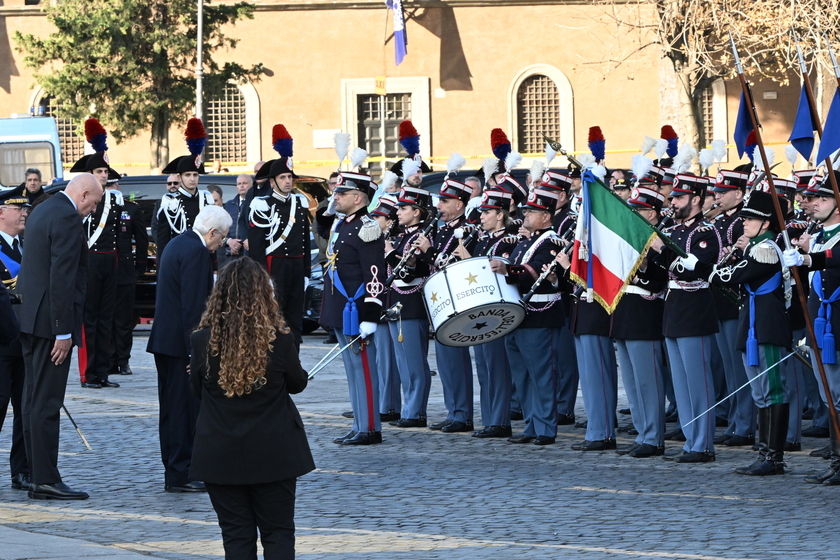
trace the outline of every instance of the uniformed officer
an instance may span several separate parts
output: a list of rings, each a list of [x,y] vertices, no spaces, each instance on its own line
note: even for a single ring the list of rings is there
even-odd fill
[[[376,345],[376,358],[380,387],[380,393],[379,412],[381,421],[395,422],[401,419],[401,387],[399,371],[393,345],[387,342],[389,324],[392,318],[384,317],[379,320],[379,328],[383,328],[380,343]],[[384,240],[392,243],[396,240],[397,232],[396,226],[398,221],[397,217],[396,196],[388,194],[380,196],[377,206],[369,215],[379,224]],[[399,315],[395,311],[393,319],[398,319]]]
[[[116,302],[113,331],[114,341],[110,362],[112,374],[131,375],[130,361],[133,338],[133,330],[136,324],[134,309],[136,282],[146,271],[148,255],[148,237],[145,220],[138,204],[124,197],[122,210],[117,231],[117,250],[119,259],[117,270]],[[119,189],[119,175],[113,172],[108,179],[109,189]]]
[[[634,443],[617,451],[635,458],[643,458],[664,454],[665,402],[665,392],[663,368],[663,346],[662,323],[664,304],[663,294],[667,288],[668,273],[649,255],[626,287],[611,319],[610,335],[615,341],[618,361],[634,426],[638,433]],[[632,207],[655,227],[658,226],[664,197],[657,191],[651,177],[640,170],[628,204]]]
[[[473,431],[473,373],[469,347],[457,347],[445,346],[436,340],[435,345],[437,366],[444,393],[444,400],[448,413],[446,419],[429,427],[448,433]],[[465,238],[459,242],[455,235],[455,230],[460,230],[467,235],[476,228],[468,224],[464,215],[466,205],[471,197],[471,187],[454,179],[448,179],[440,188],[438,207],[443,225],[434,237],[434,244],[425,236],[420,236],[416,243],[422,254],[420,258],[434,268],[442,268],[461,259],[454,253],[461,243],[470,251],[475,247],[475,235],[470,242]]]
[[[840,409],[840,356],[836,352],[835,333],[840,332],[840,267],[833,250],[840,239],[840,214],[827,174],[824,178],[815,177],[805,192],[812,197],[813,217],[824,225],[814,238],[804,234],[800,239],[800,245],[809,252],[805,256],[792,249],[784,252],[784,261],[787,266],[807,266],[810,271],[811,287],[808,300],[808,310],[812,321],[831,395],[826,395],[824,385],[820,383],[820,394],[823,400],[832,398],[836,408]],[[827,469],[819,473],[805,478],[808,483],[840,485],[840,440],[833,428],[833,422],[829,422],[830,432],[830,463]],[[811,355],[815,375],[819,375],[816,353]],[[840,172],[834,171],[835,177],[840,181]]]
[[[405,186],[400,191],[395,206],[401,232],[394,241],[385,243],[387,276],[394,279],[388,287],[388,307],[398,304],[402,306],[398,320],[389,322],[389,340],[385,339],[394,350],[400,379],[403,389],[403,405],[401,418],[391,424],[401,428],[416,428],[427,427],[427,408],[431,384],[431,371],[428,361],[428,343],[429,322],[423,298],[422,286],[432,269],[426,260],[417,258],[416,242],[426,226],[434,228],[436,220],[431,214],[431,198],[428,192],[417,187]]]
[[[248,237],[250,257],[267,268],[275,285],[275,292],[284,317],[295,336],[299,348],[302,339],[304,296],[311,272],[308,199],[303,195],[293,191],[294,179],[298,177],[293,171],[293,162],[290,154],[265,163],[256,175],[255,179],[267,178],[271,190],[268,195],[255,197],[250,205]]]
[[[743,221],[743,234],[734,245],[744,252],[734,263],[717,265],[683,258],[683,264],[689,271],[693,268],[700,276],[720,285],[742,290],[742,300],[734,345],[739,351],[749,379],[752,396],[758,409],[759,435],[758,440],[759,456],[751,465],[735,469],[736,473],[757,476],[781,474],[785,473],[783,464],[785,442],[788,426],[789,403],[785,383],[786,369],[780,362],[786,351],[790,349],[791,333],[786,314],[786,298],[790,296],[789,271],[782,266],[782,251],[772,240],[782,230],[777,220],[771,194],[754,190],[739,213]]]
[[[191,229],[196,216],[206,206],[212,206],[214,202],[210,192],[198,189],[200,175],[206,174],[202,157],[202,152],[206,143],[206,132],[200,119],[193,118],[188,121],[185,134],[190,155],[177,157],[167,164],[161,172],[165,174],[178,174],[181,184],[176,193],[166,193],[162,198],[157,214],[157,226],[153,232],[156,245],[156,255],[159,263],[167,243],[176,236]]]
[[[29,490],[30,473],[24,443],[22,416],[22,400],[25,369],[21,344],[19,340],[15,340],[7,346],[0,345],[0,429],[2,429],[10,401],[13,408],[13,417],[10,460],[11,486],[18,490]],[[21,238],[30,206],[27,198],[17,188],[0,195],[0,279],[11,294],[16,294],[15,290],[22,257],[22,249]]]
[[[117,245],[117,230],[123,207],[123,197],[119,191],[109,188],[107,182],[111,171],[107,157],[106,132],[98,120],[90,118],[85,121],[85,133],[88,141],[97,152],[82,157],[73,166],[70,171],[74,173],[89,172],[97,178],[105,191],[93,214],[85,218],[84,222],[89,252],[88,259],[87,289],[84,308],[84,323],[82,344],[79,348],[79,360],[81,386],[86,388],[119,387],[118,383],[109,381],[111,355],[113,344],[113,325],[116,301],[117,269],[118,258]]]
[[[709,189],[715,193],[715,198],[720,214],[712,221],[721,239],[722,254],[730,253],[734,245],[743,234],[743,222],[739,214],[743,206],[749,175],[742,171],[720,170],[716,176],[714,185]],[[735,346],[738,328],[739,306],[715,287],[712,291],[719,323],[719,331],[715,336],[723,362],[727,394],[744,385],[748,380],[739,349]],[[756,411],[752,397],[745,391],[740,391],[730,397],[727,417],[728,425],[723,435],[714,438],[716,443],[732,446],[752,445],[754,441]]]
[[[320,322],[324,326],[334,328],[341,348],[360,337],[342,356],[347,374],[350,398],[354,416],[353,428],[347,435],[334,441],[343,445],[368,445],[381,443],[381,421],[376,411],[379,401],[379,384],[376,361],[377,324],[382,313],[385,285],[384,237],[378,223],[368,215],[367,207],[377,188],[368,175],[352,172],[342,172],[333,195],[333,202],[316,216],[321,234],[330,239]],[[344,214],[344,218],[336,219],[336,213]]]
[[[543,281],[536,289],[526,308],[526,317],[519,327],[505,337],[506,346],[513,383],[518,393],[526,424],[524,432],[507,439],[512,443],[534,443],[538,445],[547,445],[555,443],[557,422],[556,387],[557,367],[552,349],[557,345],[560,332],[564,325],[564,312],[559,289],[560,281],[555,277]],[[521,295],[529,292],[545,266],[552,262],[560,249],[559,240],[551,226],[558,199],[557,190],[540,186],[530,194],[523,208],[524,219],[523,226],[531,235],[517,244],[510,257],[510,264],[498,259],[491,260],[491,270],[506,276],[506,282],[517,285]]]
[[[652,245],[653,250],[662,251],[660,262],[669,270],[669,286],[665,301],[663,328],[682,428],[686,439],[683,454],[675,457],[665,457],[681,463],[689,463],[714,461],[714,415],[707,414],[690,423],[694,419],[713,405],[713,382],[709,364],[711,360],[711,341],[719,329],[713,298],[707,281],[700,279],[695,272],[686,269],[681,259],[673,250],[664,248],[664,244],[658,237]],[[720,239],[717,230],[702,218],[701,208],[708,182],[703,178],[681,174],[676,177],[671,193],[675,219],[682,222],[667,231],[678,247],[703,262],[716,263],[720,252]]]

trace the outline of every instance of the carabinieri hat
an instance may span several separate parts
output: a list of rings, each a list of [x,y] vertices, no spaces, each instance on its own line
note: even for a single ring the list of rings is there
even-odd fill
[[[515,203],[518,205],[528,197],[528,190],[510,175],[506,175],[496,186],[510,193]]]
[[[493,209],[498,210],[509,211],[512,200],[512,194],[497,187],[495,188],[491,188],[484,191],[481,202],[479,206],[480,210],[488,210]]]
[[[797,182],[796,190],[800,193],[807,189],[810,182],[816,173],[816,169],[810,169],[806,170],[794,171],[793,174]]]
[[[664,196],[656,190],[645,186],[639,186],[632,190],[630,199],[626,203],[633,208],[650,209],[660,212],[664,203]]]
[[[572,185],[572,177],[566,174],[551,170],[546,170],[543,176],[542,182],[540,186],[549,186],[569,193]]]
[[[179,174],[187,172],[196,172],[200,174],[206,174],[203,160],[202,153],[206,144],[207,134],[201,120],[197,118],[191,118],[188,122],[185,131],[185,138],[190,155],[186,156],[180,156],[170,161],[162,171],[163,174],[170,174],[174,173]]]
[[[405,186],[400,189],[396,206],[403,206],[410,205],[427,210],[431,208],[431,196],[429,192],[423,189],[409,186]]]
[[[729,192],[735,190],[740,190],[745,191],[747,187],[749,177],[749,173],[741,171],[729,170],[720,170],[716,175],[714,185],[709,189],[713,192]]]
[[[446,180],[440,189],[439,196],[444,198],[459,199],[465,204],[469,201],[472,196],[472,188],[464,183],[451,178]]]
[[[397,219],[396,211],[397,209],[397,199],[395,195],[391,194],[384,194],[379,198],[377,207],[369,214],[382,216],[388,219],[393,220]]]
[[[670,196],[671,198],[685,194],[705,197],[708,184],[708,180],[704,177],[700,177],[688,174],[679,174],[674,178],[673,187]]]
[[[355,172],[340,172],[339,174],[334,192],[345,192],[353,190],[357,190],[365,194],[369,197],[373,197],[377,190],[377,186],[372,180],[371,176],[366,174]]]
[[[802,194],[807,196],[816,197],[834,197],[834,192],[828,175],[822,176],[814,175],[811,179],[808,186]],[[833,174],[840,185],[840,172],[833,170]]]
[[[106,168],[110,169],[109,161],[107,155],[108,146],[106,142],[107,132],[98,120],[94,118],[89,118],[84,123],[86,141],[91,144],[96,153],[85,155],[75,162],[70,171],[74,173],[81,172],[90,172],[96,169],[102,168]]]
[[[547,212],[553,215],[557,208],[559,189],[541,186],[533,190],[528,196],[527,200],[523,206],[524,209],[538,210]]]

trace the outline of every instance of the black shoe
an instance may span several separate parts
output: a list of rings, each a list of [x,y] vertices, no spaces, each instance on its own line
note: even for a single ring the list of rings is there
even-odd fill
[[[585,440],[580,443],[571,445],[573,450],[586,451],[596,451],[615,450],[617,446],[615,439],[610,439],[606,440],[591,441]]]
[[[815,457],[819,457],[823,459],[830,459],[831,455],[831,446],[829,445],[824,447],[810,452],[808,456]]]
[[[678,456],[673,459],[675,463],[698,463],[715,462],[715,454],[708,452],[700,452],[690,451]]]
[[[801,419],[804,420],[812,420],[814,416],[814,411],[812,410],[804,410],[802,414]]]
[[[523,412],[520,410],[518,411],[511,411],[510,414],[510,420],[513,421],[519,421],[524,420],[524,416]]]
[[[206,492],[207,490],[204,483],[200,481],[192,481],[180,486],[165,486],[165,491],[171,493],[195,493]]]
[[[62,482],[52,484],[30,484],[28,488],[28,497],[34,499],[40,499],[44,500],[48,499],[65,500],[84,500],[90,498],[86,492],[73,490]]]
[[[454,421],[441,428],[441,431],[445,433],[471,432],[474,429],[472,423],[466,423],[458,421]]]
[[[341,445],[370,445],[382,443],[382,437],[381,432],[368,432],[366,433],[360,433],[352,438],[343,441]]]
[[[616,430],[620,433],[625,433],[632,429],[635,429],[634,424],[631,423],[620,427]]]
[[[830,434],[829,429],[817,426],[812,426],[806,429],[802,430],[802,436],[808,437],[821,438],[828,438]]]
[[[731,435],[724,443],[724,445],[729,446],[735,447],[742,446],[752,446],[755,442],[755,438],[736,435]]]
[[[828,480],[836,476],[840,469],[835,469],[833,463],[830,467],[821,473],[814,475],[807,476],[804,480],[809,483],[816,484],[822,484]]]
[[[631,414],[631,410],[628,408],[621,408],[623,409],[619,409],[618,412],[620,414],[626,415],[630,415]]]
[[[575,418],[574,414],[559,414],[557,417],[557,425],[573,425],[575,422]]]
[[[380,422],[387,422],[396,421],[400,419],[401,417],[400,413],[392,411],[387,412],[389,413],[380,413]]]
[[[836,474],[830,478],[825,481],[826,486],[827,485],[840,485],[840,472],[837,473],[839,474]]]
[[[533,442],[536,445],[542,446],[554,444],[555,442],[555,437],[548,436],[544,436],[540,435],[535,438]]]
[[[631,444],[622,446],[616,448],[616,453],[619,455],[624,455],[628,454],[641,446],[641,444],[634,442]]]
[[[81,382],[81,387],[84,388],[97,389],[101,389],[102,387],[101,383],[95,382],[97,383],[91,382]]]
[[[12,477],[11,488],[18,490],[28,490],[30,485],[30,478],[28,473],[20,473]]]
[[[786,442],[785,444],[784,451],[787,452],[797,452],[802,450],[801,443],[802,442]]]
[[[388,423],[391,425],[400,428],[420,428],[427,427],[427,420],[424,418],[414,419],[406,418],[402,418],[395,421]]]
[[[116,373],[119,375],[132,375],[133,373],[129,365],[127,363],[126,365],[120,366],[117,368]]]
[[[663,435],[665,440],[674,441],[680,441],[684,442],[686,439],[684,434],[681,428],[678,428],[674,430]]]
[[[440,430],[454,421],[451,420],[446,420],[427,426],[432,430]]]
[[[347,439],[353,438],[353,437],[357,435],[357,432],[351,430],[350,432],[349,432],[343,436],[336,438],[333,439],[333,443],[337,444],[341,444]]]
[[[635,436],[639,435],[638,429],[637,431],[634,426],[633,428],[628,429],[627,434],[630,436]]]
[[[574,424],[574,427],[577,428],[582,429],[586,429],[588,424],[588,420],[582,420],[584,421],[579,421]]]
[[[723,433],[725,434],[720,434],[715,436],[713,439],[713,443],[717,445],[719,445],[723,444],[732,437],[733,437],[733,435]]]
[[[345,418],[352,419],[354,418],[354,413],[351,409],[351,411],[346,411],[341,413],[341,416]]]
[[[507,441],[511,443],[521,444],[526,443],[530,443],[535,440],[535,436],[530,436],[523,433],[516,436],[508,437]]]
[[[785,473],[784,464],[783,462],[778,462],[770,460],[765,460],[754,468],[749,470],[744,474],[752,476],[759,476],[780,475]]]
[[[656,456],[660,455],[664,453],[664,447],[659,447],[648,444],[640,444],[636,449],[629,452],[628,455],[635,458],[644,458]]]
[[[105,380],[100,382],[101,387],[104,388],[119,388],[121,384],[114,382],[112,382],[108,380]]]
[[[493,438],[512,437],[512,430],[510,426],[488,426],[479,431],[473,432],[472,437],[481,438]]]

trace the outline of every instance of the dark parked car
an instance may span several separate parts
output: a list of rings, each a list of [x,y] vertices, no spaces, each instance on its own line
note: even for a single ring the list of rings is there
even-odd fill
[[[149,260],[149,268],[144,277],[138,280],[136,289],[135,314],[138,319],[142,317],[153,318],[155,306],[156,278],[156,249],[150,227],[156,202],[167,192],[165,182],[168,175],[148,175],[146,176],[127,176],[120,179],[120,189],[124,196],[138,204],[143,214],[150,233]],[[317,260],[318,249],[311,240],[312,272],[311,283],[306,293],[304,324],[304,332],[308,333],[317,329],[321,302],[321,294],[323,285],[321,268]],[[329,196],[327,180],[317,177],[300,175],[295,181],[295,187],[310,199],[310,209],[313,214],[318,203]],[[214,184],[222,188],[224,195],[222,200],[227,201],[237,196],[236,183],[237,175],[205,175],[200,178],[199,190]],[[53,193],[64,189],[68,181],[60,181],[45,188],[46,192]]]
[[[422,188],[436,194],[440,191],[440,187],[446,174],[445,172],[437,172],[424,175],[421,185]],[[459,171],[450,175],[450,178],[456,179],[462,182],[469,177],[475,176],[478,170],[470,168]],[[524,185],[526,177],[530,170],[523,168],[517,168],[512,171],[512,176],[519,182]],[[482,177],[482,188],[485,182]]]

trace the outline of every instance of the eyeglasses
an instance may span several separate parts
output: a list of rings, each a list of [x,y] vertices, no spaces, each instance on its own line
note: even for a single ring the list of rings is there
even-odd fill
[[[169,186],[176,186],[180,185],[180,182],[178,181],[174,181],[176,182],[167,182],[166,185]]]
[[[2,205],[0,208],[5,209],[10,209],[17,210],[23,212],[28,212],[30,208],[22,206],[6,205]]]

